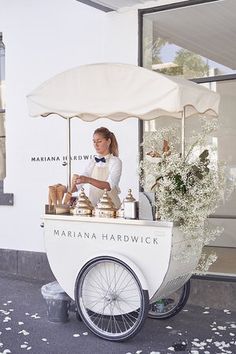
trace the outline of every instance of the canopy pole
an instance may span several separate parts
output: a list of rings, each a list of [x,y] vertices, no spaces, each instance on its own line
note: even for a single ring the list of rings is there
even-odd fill
[[[181,123],[182,123],[181,130],[181,150],[182,158],[185,158],[185,108],[184,106],[182,114],[182,118]]]
[[[69,192],[71,189],[71,118],[67,118],[67,186]]]

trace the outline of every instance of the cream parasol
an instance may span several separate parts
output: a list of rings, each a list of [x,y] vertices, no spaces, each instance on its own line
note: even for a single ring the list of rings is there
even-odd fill
[[[136,117],[142,120],[151,120],[163,116],[174,117],[182,120],[182,153],[184,156],[185,124],[185,119],[198,113],[210,116],[217,116],[220,98],[218,94],[212,91],[207,88],[182,78],[164,75],[138,66],[127,64],[104,63],[79,66],[61,73],[49,79],[34,90],[27,96],[29,112],[32,117],[41,116],[46,117],[51,114],[56,114],[66,119],[68,123],[68,156],[70,156],[70,119],[76,116],[84,121],[93,121],[99,118],[108,118],[114,121],[121,121],[130,117]],[[70,183],[70,158],[68,158],[68,186]]]

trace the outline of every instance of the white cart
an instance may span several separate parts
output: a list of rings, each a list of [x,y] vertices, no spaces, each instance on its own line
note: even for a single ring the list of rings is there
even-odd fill
[[[140,329],[149,311],[149,304],[153,303],[162,298],[166,298],[185,284],[191,276],[198,262],[200,254],[195,254],[187,264],[181,261],[177,256],[188,247],[188,242],[184,240],[183,236],[173,224],[168,222],[114,219],[104,219],[93,217],[66,216],[56,215],[44,215],[45,244],[50,265],[55,276],[62,287],[71,298],[75,299],[79,313],[86,325],[97,335],[104,338],[117,341],[126,339],[136,334]]]
[[[75,300],[80,315],[87,326],[97,335],[108,340],[120,341],[131,337],[139,331],[149,311],[151,317],[150,305],[159,299],[166,298],[178,289],[186,289],[185,285],[199,261],[200,254],[196,253],[188,263],[181,261],[179,256],[188,246],[178,228],[169,222],[94,218],[74,216],[44,215],[46,251],[51,268],[62,288]],[[136,117],[143,120],[150,120],[162,116],[170,116],[182,119],[182,152],[184,156],[184,140],[185,118],[197,113],[216,116],[218,111],[219,97],[216,93],[191,82],[158,74],[146,69],[126,64],[93,64],[72,69],[58,75],[41,85],[28,96],[29,111],[32,116],[47,116],[51,114],[57,114],[68,120],[68,187],[71,179],[70,154],[70,121],[74,116],[89,122],[104,116],[118,122],[129,117]],[[177,306],[164,317],[175,314],[184,305],[189,293],[184,290]],[[157,317],[154,310],[153,317]]]

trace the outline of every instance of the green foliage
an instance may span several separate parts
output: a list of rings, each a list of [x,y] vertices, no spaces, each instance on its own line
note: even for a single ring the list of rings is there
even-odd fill
[[[177,53],[176,58],[175,56],[174,63],[176,64],[183,69],[182,70],[182,71],[185,78],[200,77],[208,76],[209,68],[208,64],[205,63],[201,56],[185,49],[180,49]]]

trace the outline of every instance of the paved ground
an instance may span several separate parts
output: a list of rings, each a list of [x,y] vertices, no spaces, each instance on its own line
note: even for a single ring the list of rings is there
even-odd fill
[[[183,311],[171,319],[159,321],[147,319],[140,333],[132,339],[123,343],[116,343],[103,340],[90,333],[82,322],[78,322],[73,312],[68,323],[52,323],[47,320],[45,300],[41,296],[40,288],[43,284],[16,279],[12,277],[0,275],[0,354],[21,354],[29,352],[31,354],[128,354],[169,354],[174,353],[211,354],[236,353],[236,313],[231,312],[226,309],[217,311],[213,309],[186,305]]]

